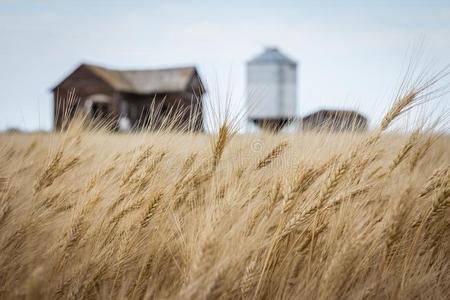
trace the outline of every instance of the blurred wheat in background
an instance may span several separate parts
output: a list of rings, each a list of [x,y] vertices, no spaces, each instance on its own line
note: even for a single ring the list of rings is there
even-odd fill
[[[61,299],[216,299],[282,298],[287,299],[390,299],[395,298],[448,299],[450,295],[450,140],[448,136],[419,129],[407,134],[386,132],[393,121],[427,97],[432,81],[400,95],[377,129],[364,133],[236,134],[231,121],[225,121],[216,135],[196,133],[179,133],[163,130],[125,135],[115,134],[99,128],[89,130],[74,121],[66,131],[52,134],[2,134],[0,152],[0,298]]]

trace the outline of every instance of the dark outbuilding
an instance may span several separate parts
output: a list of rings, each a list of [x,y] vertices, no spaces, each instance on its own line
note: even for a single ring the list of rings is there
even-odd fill
[[[302,122],[303,126],[303,130],[333,131],[362,131],[367,130],[368,122],[367,118],[361,114],[355,111],[347,110],[320,110],[304,117],[303,116]]]

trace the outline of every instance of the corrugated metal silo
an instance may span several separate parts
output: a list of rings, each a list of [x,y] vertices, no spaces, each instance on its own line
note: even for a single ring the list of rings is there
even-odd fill
[[[296,108],[297,100],[296,96],[297,82],[297,63],[282,53],[276,48],[267,48],[263,53],[248,61],[247,66],[247,105],[249,109],[248,119],[263,128],[274,130],[278,130],[288,123],[296,117]]]

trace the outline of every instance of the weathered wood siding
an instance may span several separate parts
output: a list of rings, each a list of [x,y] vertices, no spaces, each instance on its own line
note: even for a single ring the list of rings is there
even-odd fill
[[[86,68],[81,66],[55,88],[53,97],[54,103],[54,129],[61,129],[65,117],[71,117],[70,111],[83,109],[86,98],[91,95],[100,94],[106,95],[111,97],[111,99],[116,99],[114,90],[101,79]],[[110,110],[112,117],[117,116],[117,99],[115,102],[110,104]]]

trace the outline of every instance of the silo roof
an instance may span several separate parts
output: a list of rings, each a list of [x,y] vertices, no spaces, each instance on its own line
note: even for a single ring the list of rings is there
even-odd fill
[[[279,63],[296,64],[296,62],[288,57],[284,54],[280,52],[277,48],[272,47],[270,48],[266,48],[264,52],[255,57],[249,61],[248,60],[248,64],[269,63]]]

